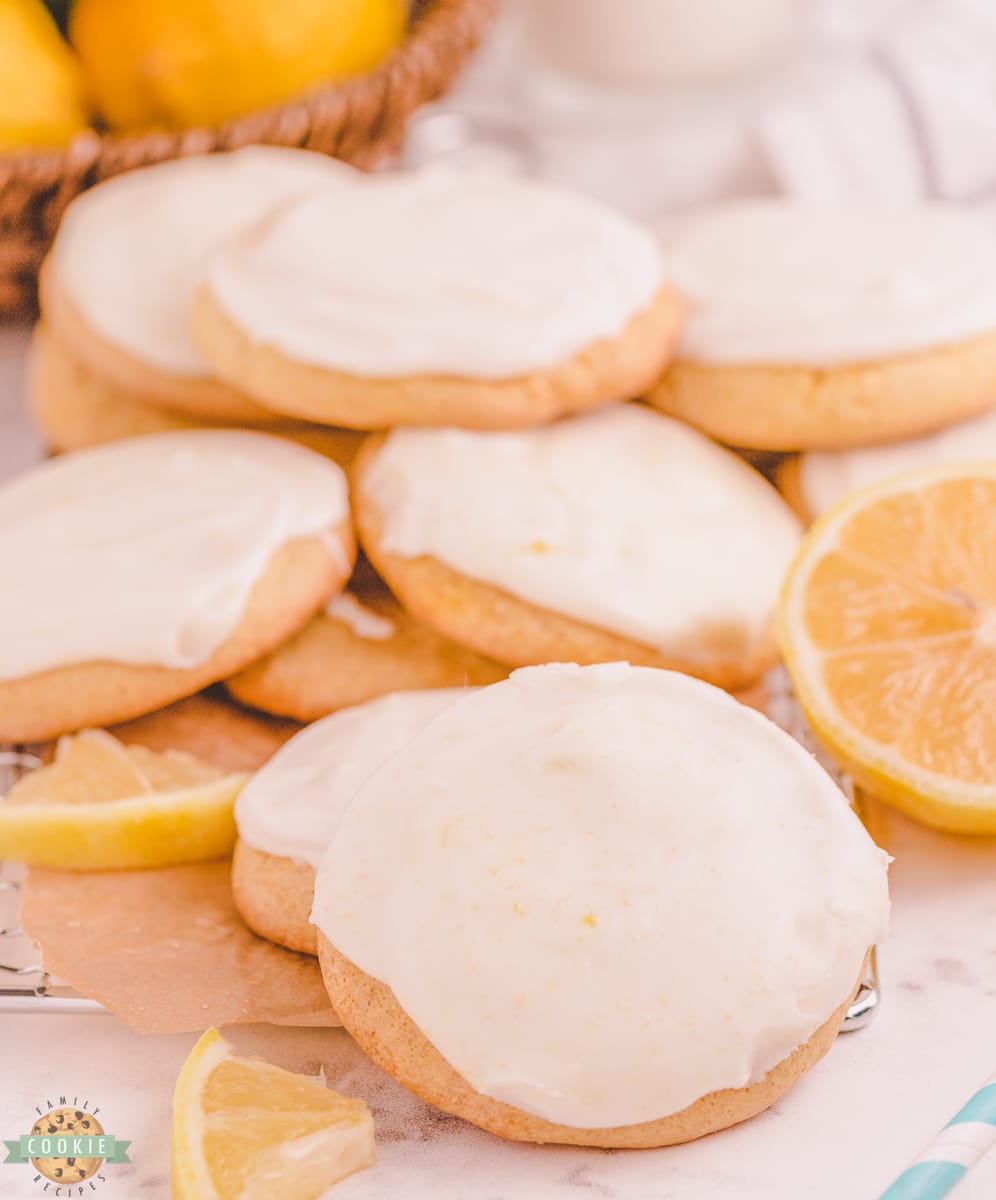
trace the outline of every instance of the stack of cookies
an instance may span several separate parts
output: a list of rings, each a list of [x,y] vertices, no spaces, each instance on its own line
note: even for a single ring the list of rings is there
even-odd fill
[[[152,457],[162,479],[149,478],[144,497],[110,493],[117,467],[107,467],[102,497],[134,513],[182,484],[185,444],[231,455],[233,481],[274,434],[351,473],[350,515],[365,554],[347,590],[340,576],[297,622],[288,623],[290,596],[280,624],[225,674],[231,694],[254,709],[303,722],[393,691],[492,683],[517,667],[553,661],[620,661],[680,669],[732,690],[751,687],[776,660],[772,621],[778,589],[800,533],[799,522],[762,475],[686,423],[629,401],[654,391],[671,366],[684,311],[657,240],[648,231],[591,201],[532,181],[441,170],[370,177],[310,152],[260,147],[151,167],[102,183],[71,205],[42,274],[42,316],[32,350],[29,390],[34,413],[53,450],[79,452],[80,472],[104,473],[97,444],[130,480],[140,458]],[[140,692],[121,705],[79,711],[75,724],[119,722],[149,710]],[[214,668],[156,693],[155,705],[223,676]],[[11,737],[51,736],[73,726],[54,718],[41,727],[10,725]],[[142,556],[166,553],[136,532],[130,560],[141,578]],[[220,478],[211,500],[226,528],[235,511]],[[131,436],[169,433],[158,454]],[[188,519],[186,551],[197,552],[201,530]],[[102,661],[118,663],[113,638],[99,647]],[[284,483],[292,493],[299,483],[290,464]],[[151,657],[158,671],[176,669],[172,661]],[[241,437],[203,434],[238,427]]]
[[[430,1101],[508,1138],[644,1147],[689,1140],[768,1107],[828,1049],[887,914],[886,864],[828,777],[793,740],[723,692],[752,688],[777,660],[774,613],[803,525],[790,503],[733,446],[769,450],[839,447],[922,431],[985,411],[996,372],[996,301],[977,294],[988,267],[963,219],[930,212],[903,224],[754,205],[687,221],[668,244],[597,203],[533,181],[445,170],[365,176],[305,151],[254,149],[151,167],[101,184],[72,204],[44,269],[30,380],[31,406],[58,457],[0,489],[0,556],[20,567],[0,596],[0,621],[21,635],[0,643],[0,739],[31,742],[154,714],[214,684],[259,713],[308,723],[240,795],[232,891],[245,922],[260,935],[320,959],[329,992],[346,1026],[377,1061]],[[922,225],[945,253],[915,257]]]
[[[807,209],[781,201],[743,202],[683,217],[662,239],[594,202],[530,180],[440,170],[367,176],[309,151],[256,147],[137,170],[99,185],[71,204],[41,277],[42,320],[35,334],[28,390],[36,418],[54,450],[81,452],[79,475],[102,474],[101,501],[133,510],[180,485],[185,445],[210,447],[235,480],[276,436],[350,477],[350,500],[336,520],[354,530],[364,554],[353,578],[307,596],[306,618],[283,622],[235,662],[157,692],[171,697],[226,676],[231,694],[250,707],[303,722],[396,690],[492,683],[513,668],[553,661],[634,663],[678,669],[732,690],[752,686],[776,659],[771,615],[802,526],[851,488],[925,459],[985,455],[996,432],[996,246],[976,217],[952,210]],[[79,723],[127,719],[149,710],[142,693],[124,704],[77,713]],[[743,458],[777,452],[781,498]],[[129,550],[136,577],[144,577],[143,555],[165,552],[148,537]],[[221,478],[208,502],[233,520]],[[130,438],[169,433],[161,455]],[[120,442],[106,467],[87,448]],[[197,522],[188,522],[186,552],[201,553]],[[152,460],[145,496],[126,490]],[[43,469],[55,496],[65,486],[57,468]],[[113,639],[99,647],[104,663],[119,663]],[[36,737],[38,729],[13,723],[9,736]],[[301,482],[289,464],[283,483],[292,494]],[[242,430],[241,437],[202,437],[209,430]],[[156,656],[141,661],[167,671],[175,664]],[[43,735],[74,727],[52,718]]]
[[[766,718],[718,690],[681,673],[617,664],[529,667],[488,688],[403,693],[325,718],[296,736],[252,779],[237,801],[238,842],[232,875],[236,904],[250,927],[285,946],[318,955],[330,999],[356,1042],[391,1075],[434,1105],[507,1139],[619,1148],[650,1147],[685,1142],[747,1119],[771,1105],[829,1050],[870,947],[887,933],[886,855],[874,845],[830,778],[802,747]]]

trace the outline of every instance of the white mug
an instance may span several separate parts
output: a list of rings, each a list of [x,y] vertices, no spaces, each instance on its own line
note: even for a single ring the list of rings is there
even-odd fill
[[[728,80],[760,68],[783,48],[791,30],[795,0],[519,0],[528,42],[549,66],[596,83],[638,87],[684,86]]]

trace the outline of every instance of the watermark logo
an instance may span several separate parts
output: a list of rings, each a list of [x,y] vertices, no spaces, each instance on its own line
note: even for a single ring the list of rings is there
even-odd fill
[[[129,1163],[128,1148],[131,1143],[107,1133],[98,1117],[101,1108],[77,1097],[60,1096],[57,1103],[49,1100],[35,1109],[37,1116],[28,1134],[2,1142],[7,1152],[4,1164],[30,1164],[36,1172],[35,1181],[42,1190],[55,1197],[84,1197],[95,1191],[106,1179],[103,1170],[107,1165]]]

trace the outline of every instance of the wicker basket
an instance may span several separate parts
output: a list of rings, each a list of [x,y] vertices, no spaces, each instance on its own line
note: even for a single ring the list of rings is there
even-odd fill
[[[100,181],[130,169],[184,156],[259,144],[308,147],[367,169],[401,146],[408,118],[419,106],[441,95],[452,83],[464,61],[479,42],[498,0],[415,0],[409,34],[399,49],[374,71],[339,84],[318,88],[286,104],[257,111],[216,128],[101,135],[92,129],[80,134],[64,151],[32,152],[0,156],[0,316],[8,318],[30,314],[36,305],[36,274],[67,204],[82,191]]]

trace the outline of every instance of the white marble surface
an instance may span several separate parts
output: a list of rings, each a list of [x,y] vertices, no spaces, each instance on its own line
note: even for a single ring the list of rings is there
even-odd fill
[[[315,1032],[254,1027],[230,1031],[240,1051],[259,1053],[293,1069],[324,1073],[332,1085],[367,1099],[377,1119],[378,1166],[335,1189],[341,1200],[580,1200],[584,1197],[641,1200],[874,1200],[996,1065],[996,839],[972,840],[936,835],[898,817],[885,817],[878,837],[896,858],[893,869],[894,931],[881,959],[885,1000],[871,1028],[841,1037],[827,1058],[771,1111],[745,1125],[688,1146],[659,1151],[618,1153],[507,1145],[460,1122],[432,1112],[371,1066],[342,1031]],[[107,1129],[134,1142],[132,1167],[108,1168],[107,1197],[168,1196],[169,1112],[173,1081],[194,1037],[138,1035],[108,1015],[17,1014],[0,1011],[0,1140],[28,1131],[35,1105],[62,1094],[85,1096],[101,1106]],[[0,478],[36,458],[41,448],[24,415],[20,381],[24,332],[3,330],[0,334]],[[956,1192],[958,1200],[990,1200],[996,1193],[996,1152],[972,1171]],[[25,1200],[42,1195],[27,1167],[0,1166],[0,1197]]]

